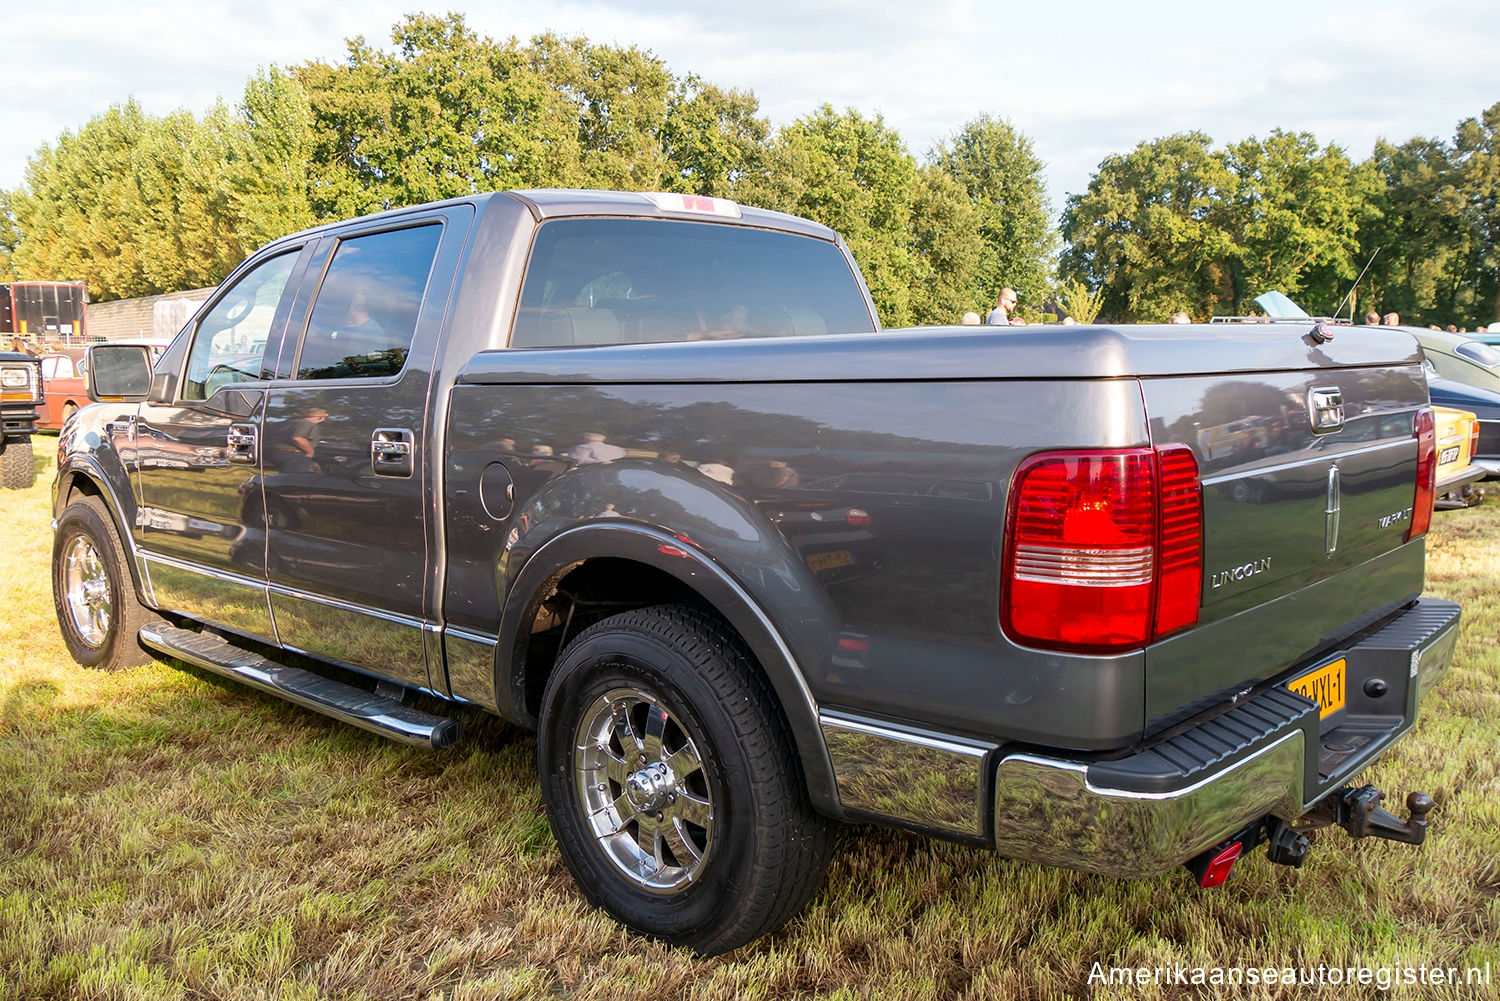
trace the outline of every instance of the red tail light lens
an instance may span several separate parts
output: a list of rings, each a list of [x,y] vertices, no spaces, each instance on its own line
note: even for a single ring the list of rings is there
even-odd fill
[[[1411,524],[1406,536],[1407,541],[1424,536],[1429,529],[1435,500],[1437,453],[1434,411],[1429,407],[1423,407],[1417,413],[1414,420],[1413,436],[1417,441],[1417,473]]]
[[[1158,581],[1159,589],[1154,631],[1157,638],[1195,624],[1198,618],[1202,581],[1202,489],[1198,479],[1198,466],[1193,452],[1186,445],[1167,445],[1157,450],[1160,478],[1160,539]]]
[[[1469,449],[1468,453],[1471,460],[1477,455],[1479,445],[1480,429],[1480,422],[1476,419],[1471,421],[1471,427],[1469,439]]]
[[[1201,495],[1195,458],[1186,446],[1174,445],[1159,449],[1045,453],[1026,460],[1018,470],[1011,493],[1001,617],[1006,634],[1027,645],[1084,652],[1116,652],[1144,645],[1155,637],[1196,623],[1201,585]]]

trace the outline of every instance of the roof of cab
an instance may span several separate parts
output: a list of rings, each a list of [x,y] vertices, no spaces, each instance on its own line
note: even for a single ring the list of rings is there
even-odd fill
[[[826,226],[797,216],[734,203],[741,215],[737,218],[698,211],[663,208],[646,193],[582,189],[522,189],[502,193],[523,201],[539,221],[558,217],[605,216],[654,217],[718,222],[784,230],[829,240],[837,239],[837,234]]]
[[[392,218],[447,205],[470,204],[479,209],[493,198],[506,197],[521,202],[538,222],[554,218],[615,216],[689,220],[781,230],[832,241],[838,240],[838,233],[824,225],[789,214],[735,204],[741,213],[738,218],[702,212],[661,208],[644,193],[585,189],[524,189],[482,193],[441,201],[390,209],[377,213],[329,222],[278,238],[266,246],[310,237],[351,223]]]

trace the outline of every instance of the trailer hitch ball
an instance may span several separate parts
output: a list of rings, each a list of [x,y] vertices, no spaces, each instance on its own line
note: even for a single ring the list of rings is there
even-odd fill
[[[1428,825],[1428,816],[1434,807],[1432,796],[1422,792],[1413,792],[1407,796],[1406,803],[1410,816],[1405,822],[1378,806],[1385,794],[1375,787],[1368,785],[1359,789],[1342,791],[1338,794],[1336,822],[1355,838],[1376,837],[1416,845],[1424,843]]]

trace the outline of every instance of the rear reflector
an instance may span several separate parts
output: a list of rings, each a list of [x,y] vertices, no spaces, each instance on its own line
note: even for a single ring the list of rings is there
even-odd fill
[[[1220,887],[1228,878],[1234,865],[1243,852],[1243,843],[1235,841],[1216,854],[1209,860],[1203,873],[1199,878],[1198,885],[1203,888]]]
[[[1407,541],[1424,536],[1429,529],[1435,500],[1435,492],[1438,457],[1436,441],[1434,411],[1429,407],[1424,407],[1417,411],[1413,424],[1413,436],[1417,442],[1417,463],[1416,482],[1410,527],[1406,535]]]
[[[1196,622],[1201,591],[1202,535],[1201,494],[1194,454],[1183,444],[1159,448],[1045,453],[1027,459],[1019,467],[1011,491],[1000,621],[1007,635],[1019,643],[1052,649],[1104,653],[1128,650]]]

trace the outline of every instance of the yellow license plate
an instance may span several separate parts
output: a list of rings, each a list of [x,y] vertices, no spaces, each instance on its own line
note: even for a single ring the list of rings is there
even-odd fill
[[[1317,702],[1320,707],[1320,720],[1344,708],[1346,703],[1346,660],[1341,658],[1288,682],[1288,689]]]
[[[853,564],[854,560],[852,554],[846,550],[810,554],[807,558],[807,565],[815,572],[820,572],[835,569]]]

